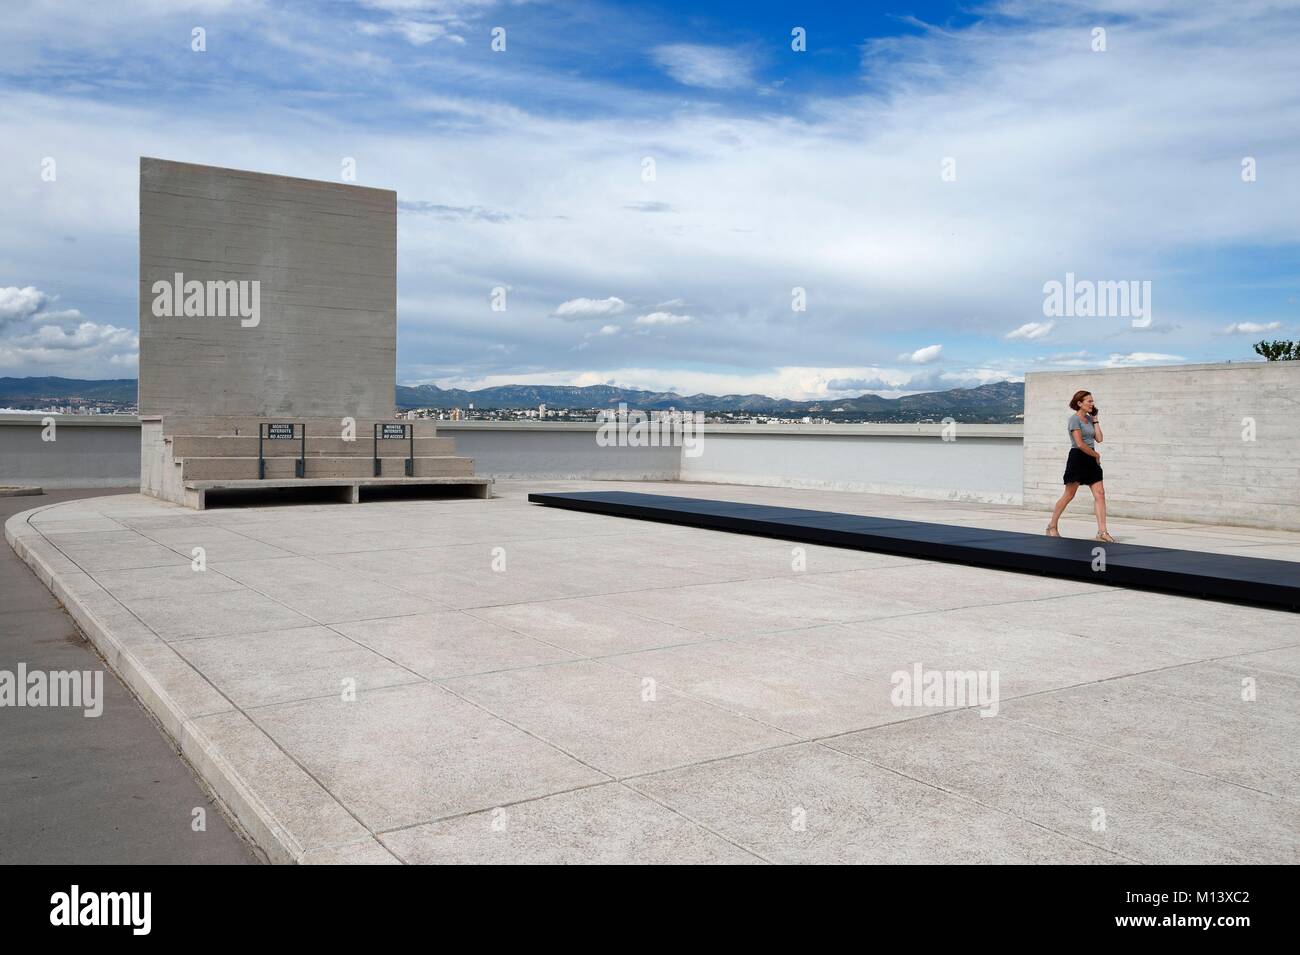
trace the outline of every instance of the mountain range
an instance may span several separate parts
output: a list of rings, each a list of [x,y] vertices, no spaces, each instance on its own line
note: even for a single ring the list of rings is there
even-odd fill
[[[397,401],[399,408],[465,408],[471,403],[478,409],[534,408],[543,403],[552,408],[605,408],[624,402],[631,408],[647,410],[679,410],[709,412],[777,413],[787,415],[830,415],[837,413],[878,416],[939,417],[950,415],[959,420],[975,415],[988,420],[1012,419],[1023,412],[1024,383],[1002,381],[965,389],[920,393],[891,399],[868,393],[847,399],[802,401],[777,398],[759,394],[690,395],[623,388],[606,385],[583,386],[506,385],[474,390],[444,389],[431,385],[397,387]]]
[[[609,408],[624,403],[634,409],[698,411],[708,413],[733,412],[765,414],[869,417],[875,420],[912,420],[950,416],[960,421],[1012,421],[1023,412],[1024,383],[1001,381],[970,388],[920,393],[891,399],[868,393],[856,397],[831,400],[796,401],[758,394],[690,395],[597,385],[587,386],[505,385],[473,390],[439,388],[434,385],[396,386],[397,408],[466,408],[471,404],[478,410],[535,408],[542,403],[553,409]],[[136,379],[84,380],[52,377],[36,378],[0,377],[0,405],[66,402],[79,399],[134,405],[138,389]]]

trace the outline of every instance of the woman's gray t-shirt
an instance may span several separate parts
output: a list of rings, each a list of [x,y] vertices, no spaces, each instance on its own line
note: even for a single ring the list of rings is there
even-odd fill
[[[1095,450],[1095,429],[1092,423],[1076,414],[1070,417],[1068,424],[1068,431],[1071,449],[1075,447],[1072,432],[1078,429],[1081,433],[1083,442],[1088,448]]]

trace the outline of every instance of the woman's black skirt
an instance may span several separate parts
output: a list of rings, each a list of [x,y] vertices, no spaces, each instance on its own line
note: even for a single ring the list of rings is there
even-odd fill
[[[1076,448],[1072,448],[1069,453],[1063,479],[1064,484],[1077,483],[1087,485],[1102,482],[1103,478],[1103,473],[1097,459]]]

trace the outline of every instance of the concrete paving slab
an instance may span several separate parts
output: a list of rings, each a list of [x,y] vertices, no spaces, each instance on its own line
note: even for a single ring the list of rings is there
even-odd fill
[[[295,629],[205,637],[178,642],[174,649],[237,706],[246,709],[265,705],[337,695],[350,691],[361,693],[374,688],[421,681],[421,676],[323,626]]]
[[[159,567],[189,562],[190,558],[154,542],[143,539],[133,542],[111,543],[62,543],[55,538],[54,543],[63,554],[85,572],[96,572],[136,568]]]
[[[1294,864],[1300,860],[1300,815],[1292,802],[1179,768],[1005,718],[987,718],[962,710],[826,740],[828,746],[923,782],[1007,812],[1075,840],[1084,841],[1135,862],[1151,864]]]
[[[310,850],[356,843],[367,836],[367,829],[315,780],[241,712],[231,712],[198,718],[190,723],[184,739],[184,753],[213,783],[218,795],[229,804],[244,805],[255,799],[261,811],[244,816],[257,843],[269,849],[272,862],[297,862]]]
[[[653,679],[664,688],[673,689],[805,739],[834,734],[913,717],[916,713],[890,705],[887,694],[882,698],[879,685],[874,690],[858,675],[807,661],[761,644],[719,641],[605,658],[609,664],[644,679]]]
[[[1218,676],[1202,667],[1190,677],[1183,668],[1176,683],[1160,673],[1130,677],[1004,704],[1003,713],[1007,719],[1026,722],[1042,729],[1212,777],[1247,788],[1300,802],[1300,752],[1286,744],[1295,723],[1290,720],[1268,719],[1254,703],[1242,701],[1240,679],[1236,680],[1237,701],[1208,703],[1179,692],[1180,684],[1193,686],[1203,694],[1212,689],[1194,678],[1214,680]],[[1152,707],[1153,696],[1160,704]]]
[[[843,607],[827,610],[827,605],[833,603],[831,596],[803,586],[799,580],[767,579],[653,589],[626,593],[618,596],[616,606],[631,613],[716,637],[793,629],[842,619]]]
[[[428,680],[482,673],[574,659],[577,654],[459,611],[440,612],[335,624],[334,630]]]
[[[1114,856],[1010,815],[810,742],[639,778],[628,784],[769,861],[780,863],[856,864],[907,863],[942,864],[998,863],[1104,863],[1120,861]]]
[[[375,833],[608,780],[607,776],[439,687],[423,684],[368,691],[349,703],[333,698],[261,708],[252,717],[275,741]]]
[[[1273,650],[1247,654],[1232,659],[1232,663],[1245,667],[1261,667],[1267,670],[1289,674],[1295,676],[1300,676],[1300,646],[1290,646]]]
[[[444,684],[458,695],[615,778],[639,774],[791,742],[794,737],[766,725],[646,682],[647,678],[595,661],[582,661],[448,680]]]
[[[121,601],[128,602],[143,599],[156,599],[243,590],[242,584],[212,569],[196,571],[192,562],[158,568],[142,568],[118,571],[96,572],[95,581],[107,591]]]
[[[620,607],[617,600],[603,597],[581,597],[527,602],[475,609],[468,612],[477,617],[583,656],[592,657],[698,642],[712,638],[704,634],[638,615]]]
[[[403,863],[395,855],[373,838],[369,838],[363,841],[343,846],[334,846],[309,850],[298,860],[300,864],[309,865],[399,865]]]
[[[307,557],[292,557],[283,559],[218,561],[212,566],[223,574],[242,583],[251,590],[315,622],[331,623],[426,612],[445,608],[441,603],[336,569]],[[241,629],[273,629],[272,625],[254,626]]]
[[[237,590],[136,599],[129,606],[143,622],[163,639],[169,641],[221,634],[307,627],[316,622],[263,595],[247,590]]]
[[[963,655],[989,669],[1000,661],[1005,673],[1013,662],[1020,674],[1032,673],[1058,688],[1186,663],[1185,656],[1176,655],[1139,637],[1131,640],[1107,640],[1102,627],[1083,634],[1074,631],[1080,629],[1066,614],[1030,626],[1009,618],[1004,604],[900,616],[864,622],[874,630],[908,640],[928,662],[934,650]],[[1106,618],[1112,596],[1094,599],[1089,614]],[[1052,606],[1056,601],[1046,600],[1043,604]],[[1015,604],[1017,614],[1023,605]]]
[[[142,532],[146,537],[191,558],[195,548],[202,548],[206,561],[225,561],[287,557],[293,556],[290,552],[265,542],[254,540],[225,528],[213,527],[188,527],[182,528],[149,529]]]
[[[404,861],[415,864],[758,864],[761,859],[667,808],[619,784],[614,782],[384,834],[383,842]]]

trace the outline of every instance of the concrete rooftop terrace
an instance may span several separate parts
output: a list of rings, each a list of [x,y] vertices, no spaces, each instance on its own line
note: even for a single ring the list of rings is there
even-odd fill
[[[673,483],[498,481],[495,498],[230,508],[196,512],[132,494],[56,504],[13,517],[6,534],[273,862],[785,862],[1296,863],[1300,858],[1300,614],[540,507],[525,502],[527,492],[616,488],[1041,532],[1046,516],[1020,509],[825,491]],[[1111,530],[1120,541],[1300,561],[1300,533],[1115,519]],[[893,673],[928,670],[996,672],[997,707],[895,706]],[[1091,508],[1077,501],[1060,524],[1065,536],[1092,536]],[[192,569],[192,548],[205,548],[206,571]]]

